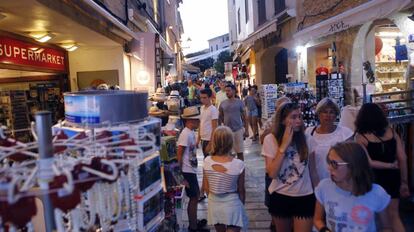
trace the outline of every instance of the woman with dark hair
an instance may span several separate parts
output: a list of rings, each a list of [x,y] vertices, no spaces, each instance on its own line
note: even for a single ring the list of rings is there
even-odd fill
[[[404,227],[399,216],[399,197],[408,197],[410,194],[408,186],[407,171],[407,160],[403,144],[399,136],[389,125],[383,110],[377,104],[371,103],[367,103],[362,106],[358,114],[355,122],[356,130],[355,140],[367,149],[370,166],[373,168],[374,176],[374,181],[385,189],[392,199],[387,211],[390,216],[391,221],[381,221],[386,226],[392,226],[393,231],[405,231]]]
[[[384,221],[388,219],[386,208],[389,205],[390,197],[381,186],[372,183],[373,179],[371,170],[366,153],[363,147],[357,143],[353,142],[343,142],[335,145],[331,148],[327,157],[326,161],[329,167],[330,177],[321,181],[315,190],[315,195],[317,200],[315,209],[314,224],[317,230],[322,232],[339,231],[354,231],[369,232],[376,231],[375,217],[375,213],[379,213],[380,218]],[[382,231],[392,231],[388,228],[387,230],[383,229]]]
[[[266,167],[266,171],[273,180],[268,189],[270,194],[269,205],[269,211],[271,215],[277,231],[288,231],[303,232],[307,232],[312,230],[312,218],[314,213],[315,199],[311,182],[308,164],[308,150],[300,108],[297,104],[291,103],[285,103],[278,108],[273,126],[273,131],[265,137],[262,149],[262,153],[265,157]]]

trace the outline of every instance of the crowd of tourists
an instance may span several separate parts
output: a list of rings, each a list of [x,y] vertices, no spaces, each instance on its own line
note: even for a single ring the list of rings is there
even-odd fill
[[[266,180],[266,196],[265,203],[272,218],[272,230],[280,232],[335,231],[405,231],[398,212],[399,197],[408,197],[410,193],[407,183],[407,163],[403,143],[398,134],[391,128],[381,107],[373,103],[364,104],[359,111],[355,123],[355,131],[336,123],[340,110],[335,102],[327,97],[323,99],[315,106],[319,124],[315,126],[304,128],[301,109],[287,97],[281,97],[276,101],[276,114],[263,125],[259,124],[260,118],[260,98],[257,94],[257,88],[252,85],[245,96],[238,97],[234,84],[219,81],[217,90],[213,85],[197,89],[192,82],[188,82],[188,98],[189,106],[184,109],[182,116],[185,126],[179,137],[178,144],[178,157],[185,182],[187,195],[190,199],[187,210],[189,221],[189,231],[205,231],[197,220],[197,206],[199,201],[208,196],[208,224],[215,227],[216,231],[239,231],[247,229],[248,220],[244,205],[246,197],[245,190],[245,168],[243,151],[245,139],[252,132],[251,140],[262,143],[262,154],[265,160]],[[203,171],[203,181],[200,188],[197,179],[197,166],[196,149],[200,145],[204,154]],[[194,104],[199,100],[201,104],[200,110]]]

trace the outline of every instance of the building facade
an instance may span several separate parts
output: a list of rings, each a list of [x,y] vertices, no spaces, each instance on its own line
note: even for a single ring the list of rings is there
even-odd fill
[[[227,32],[226,34],[219,36],[216,37],[208,40],[210,52],[212,52],[227,48],[229,48],[230,44],[229,34]]]
[[[183,32],[182,24],[178,8],[182,1],[178,0],[163,1],[103,0],[68,1],[36,0],[25,0],[13,2],[7,1],[0,3],[1,13],[5,16],[0,22],[2,32],[16,39],[26,40],[42,46],[51,46],[61,50],[67,55],[65,70],[58,73],[45,70],[46,75],[42,72],[40,76],[64,76],[55,79],[63,80],[67,85],[66,90],[76,90],[94,87],[91,83],[106,83],[110,85],[118,85],[123,89],[143,89],[155,92],[156,85],[164,82],[165,78],[173,68],[175,77],[181,75],[181,63],[182,57],[180,45],[180,37]],[[5,78],[13,78],[17,76],[31,76],[31,78],[21,79],[29,82],[37,77],[31,71],[39,71],[35,66],[28,67],[22,63],[17,63],[12,66],[7,63],[2,63],[2,69],[7,70],[14,70],[27,69],[29,73],[20,73],[7,72]],[[50,40],[39,42],[34,40],[37,36],[41,36],[50,35]]]

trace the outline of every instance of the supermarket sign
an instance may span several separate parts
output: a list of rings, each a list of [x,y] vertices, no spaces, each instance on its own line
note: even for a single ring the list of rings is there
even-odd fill
[[[39,46],[39,45],[26,42],[16,39],[4,36],[0,36],[0,63],[28,67],[58,71],[66,71],[66,52],[62,50]]]

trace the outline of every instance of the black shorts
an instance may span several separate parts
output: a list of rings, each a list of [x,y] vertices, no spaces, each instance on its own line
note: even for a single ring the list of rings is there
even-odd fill
[[[189,198],[198,197],[200,192],[197,177],[197,175],[193,173],[185,173],[183,172],[182,174],[185,180],[188,182],[189,185],[190,186],[185,188],[186,192],[186,193]]]
[[[269,209],[270,203],[269,203],[270,201],[270,195],[268,189],[273,179],[269,177],[269,176],[266,172],[265,179],[265,207],[266,205]]]
[[[312,218],[314,214],[315,204],[316,200],[314,194],[303,196],[296,197],[288,196],[280,194],[274,192],[270,195],[269,204],[269,212],[272,216],[282,218]]]
[[[203,140],[201,142],[202,147],[202,151],[205,159],[208,155],[209,157],[209,153],[205,151],[207,150],[206,149],[209,143],[209,141]]]

